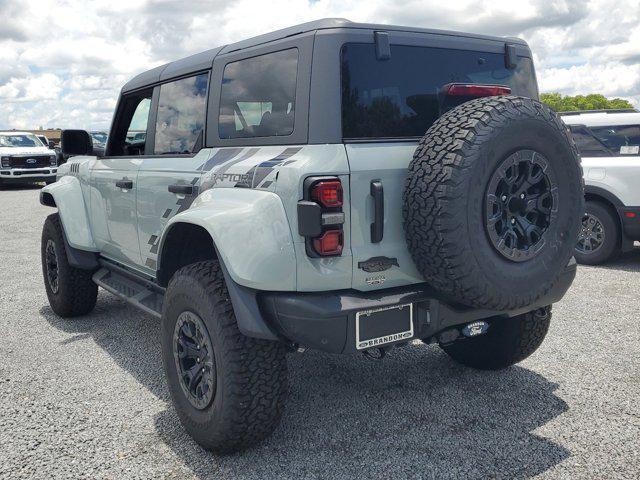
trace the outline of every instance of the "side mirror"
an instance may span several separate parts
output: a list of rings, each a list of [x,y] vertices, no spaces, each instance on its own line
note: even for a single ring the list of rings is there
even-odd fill
[[[55,143],[54,141],[50,140],[48,143],[48,145],[50,149],[54,149],[56,144]]]
[[[63,154],[68,156],[85,155],[93,155],[93,150],[92,141],[88,132],[84,130],[63,130],[61,136],[61,149]]]

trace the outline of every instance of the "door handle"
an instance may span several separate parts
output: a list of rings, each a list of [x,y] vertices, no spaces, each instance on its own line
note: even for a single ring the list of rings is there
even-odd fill
[[[117,181],[116,182],[116,187],[129,190],[133,188],[133,181],[125,178],[122,179]]]
[[[374,222],[370,225],[371,235],[371,243],[378,243],[383,239],[384,217],[384,195],[382,182],[379,180],[373,180],[370,185],[370,193],[374,201]]]
[[[192,195],[194,192],[194,186],[190,184],[173,184],[168,186],[168,191],[175,194]]]

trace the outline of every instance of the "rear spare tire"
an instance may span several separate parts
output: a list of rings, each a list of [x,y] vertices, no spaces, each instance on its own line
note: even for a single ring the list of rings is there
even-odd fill
[[[403,216],[408,248],[419,271],[439,291],[471,306],[501,310],[523,307],[537,301],[553,288],[572,255],[583,211],[583,193],[582,172],[577,151],[563,124],[551,109],[532,99],[510,96],[481,98],[462,104],[439,118],[420,141],[408,170],[403,197]]]

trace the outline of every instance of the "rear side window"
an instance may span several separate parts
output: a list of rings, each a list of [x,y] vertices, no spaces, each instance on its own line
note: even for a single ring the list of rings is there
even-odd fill
[[[630,154],[637,155],[640,153],[640,126],[636,125],[620,125],[618,126],[613,126],[591,127],[590,129],[597,138],[600,141],[615,154],[626,155]]]
[[[580,125],[570,125],[569,129],[579,151],[581,156],[586,157],[601,157],[612,156],[612,152],[597,138],[594,135],[586,126]]]
[[[155,135],[155,141],[154,154],[184,154],[193,153],[202,142],[203,131],[205,120],[208,74],[202,74],[182,79],[161,85],[160,90]]]
[[[227,64],[224,70],[221,91],[219,119],[219,134],[221,139],[278,136],[285,136],[293,133],[295,112],[295,98],[298,58],[298,49],[289,49],[282,51],[263,55]]]
[[[441,113],[444,98],[442,92],[444,86],[451,83],[492,84],[509,86],[515,95],[537,98],[537,88],[530,58],[519,57],[516,69],[506,69],[504,54],[460,50],[396,45],[391,45],[391,59],[382,61],[376,59],[374,44],[348,44],[343,47],[341,58],[342,90],[342,126],[344,138],[379,138],[418,137],[423,135]]]

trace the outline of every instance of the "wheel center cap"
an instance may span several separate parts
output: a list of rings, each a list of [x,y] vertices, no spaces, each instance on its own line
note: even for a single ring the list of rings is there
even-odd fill
[[[513,214],[519,214],[525,211],[526,204],[525,200],[518,197],[513,197],[509,200],[508,204],[509,212]]]

